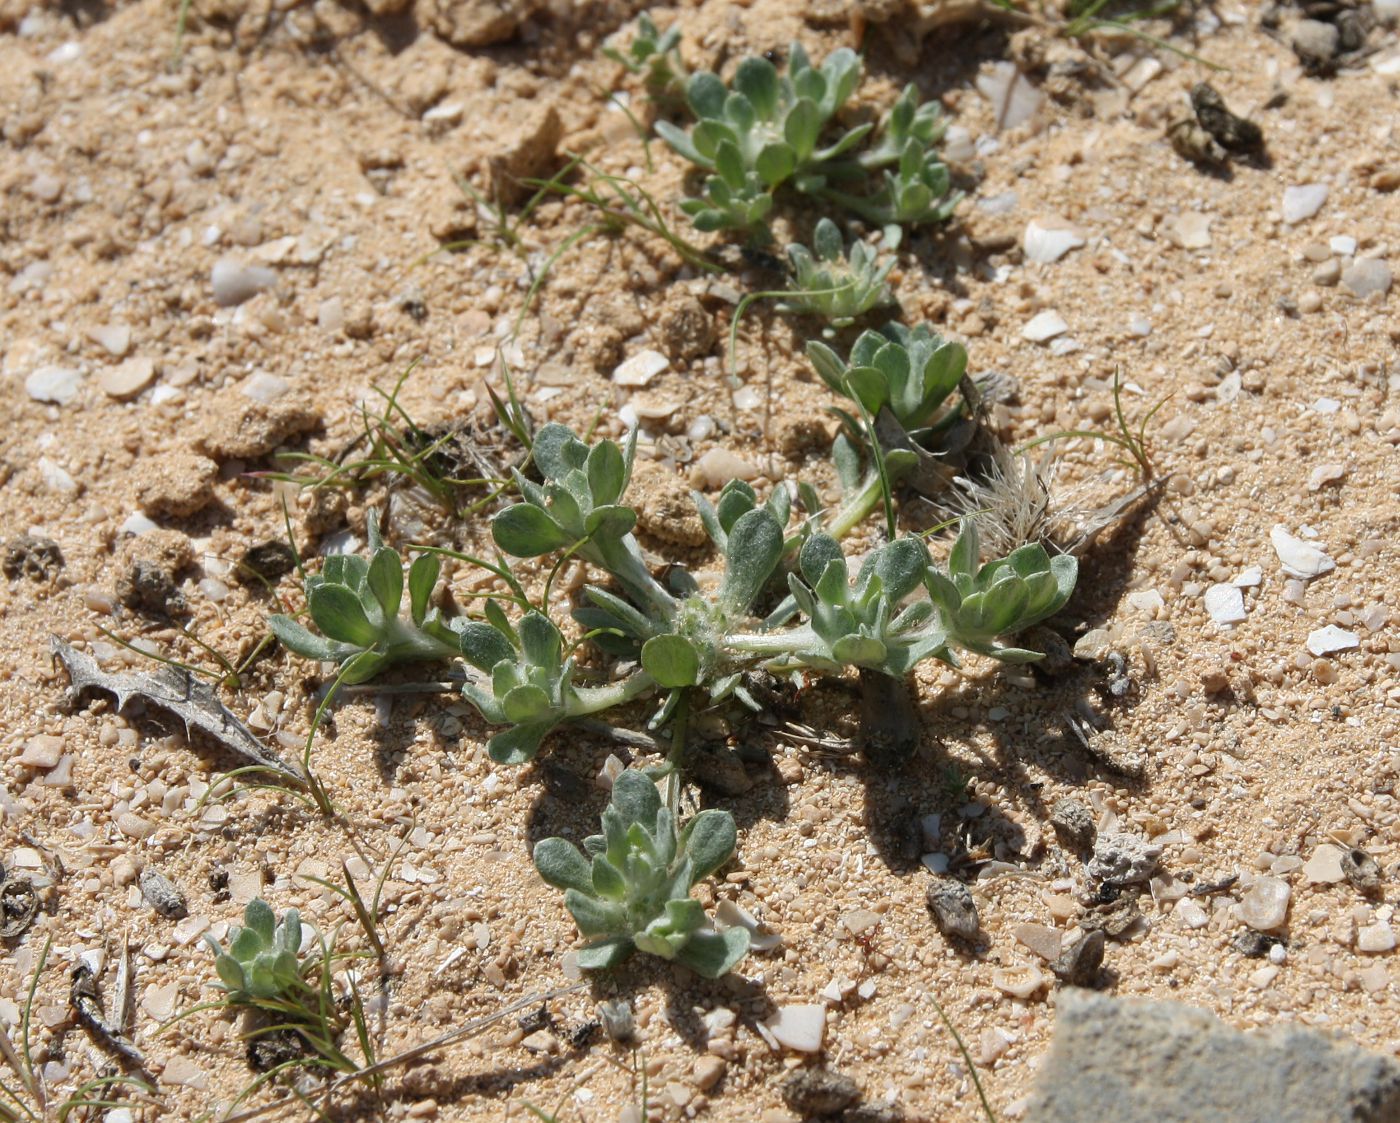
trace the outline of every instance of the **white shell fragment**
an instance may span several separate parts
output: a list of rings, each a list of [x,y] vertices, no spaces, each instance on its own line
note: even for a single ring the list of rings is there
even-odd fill
[[[762,952],[772,950],[782,945],[782,936],[732,900],[722,899],[717,906],[715,913],[715,927],[721,931],[736,927],[743,927],[750,932],[750,948],[756,952]]]
[[[1070,326],[1057,312],[1048,309],[1038,314],[1025,324],[1021,333],[1023,338],[1032,342],[1044,342],[1064,333]]]
[[[33,400],[58,404],[66,404],[74,399],[81,389],[83,377],[79,371],[69,368],[54,366],[45,366],[37,369],[26,378],[25,383],[26,394]]]
[[[1239,587],[1232,584],[1215,584],[1207,590],[1204,597],[1205,608],[1213,621],[1218,625],[1229,626],[1242,622],[1247,618],[1242,594]]]
[[[1345,875],[1341,863],[1344,851],[1333,845],[1324,843],[1318,846],[1303,867],[1303,876],[1309,884],[1337,884],[1344,880]]]
[[[815,1053],[822,1049],[826,1024],[826,1007],[815,1004],[780,1006],[775,1014],[763,1024],[773,1039],[782,1047],[796,1052]]]
[[[1266,932],[1279,928],[1284,924],[1287,914],[1291,893],[1288,883],[1277,877],[1260,877],[1242,898],[1236,908],[1240,920],[1251,928]]]
[[[1307,648],[1312,655],[1319,656],[1355,649],[1360,643],[1358,635],[1334,625],[1329,625],[1309,633],[1306,643]]]
[[[1271,530],[1270,538],[1285,572],[1291,576],[1307,580],[1335,570],[1335,561],[1319,547],[1300,539],[1291,534],[1281,523]]]
[[[1044,985],[1045,976],[1038,968],[1028,965],[1005,968],[997,968],[992,973],[992,983],[994,987],[1009,996],[1020,999],[1028,999]]]
[[[1023,250],[1027,260],[1047,264],[1057,261],[1071,250],[1085,245],[1085,240],[1073,227],[1045,224],[1033,219],[1027,226],[1023,238]]]
[[[1030,119],[1039,107],[1044,96],[1019,70],[1013,61],[998,61],[984,68],[975,81],[976,89],[991,103],[998,130],[1014,128]]]
[[[655,350],[647,349],[627,358],[614,370],[613,381],[620,386],[635,387],[644,387],[650,384],[657,376],[668,368],[669,362],[666,356]]]
[[[223,257],[216,262],[211,273],[211,282],[215,303],[224,308],[238,305],[276,284],[277,274],[272,270],[262,266],[251,265],[231,257]]]
[[[1316,215],[1327,200],[1329,190],[1327,184],[1310,184],[1289,186],[1285,189],[1282,205],[1283,220],[1292,226]]]

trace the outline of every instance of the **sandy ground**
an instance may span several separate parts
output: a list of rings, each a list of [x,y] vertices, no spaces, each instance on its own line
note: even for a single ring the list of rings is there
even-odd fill
[[[916,677],[925,732],[917,760],[897,778],[784,742],[762,725],[736,731],[733,743],[771,753],[738,796],[703,795],[739,821],[739,857],[712,892],[732,897],[782,934],[782,944],[716,984],[641,958],[553,1004],[554,1026],[528,1043],[514,1016],[387,1079],[382,1098],[341,1099],[336,1118],[527,1119],[530,1102],[570,1120],[636,1120],[643,1072],[655,1117],[781,1121],[786,1070],[821,1062],[856,1079],[875,1118],[978,1119],[981,1108],[935,1000],[962,1034],[1000,1116],[1018,1118],[1054,1023],[1054,979],[1038,953],[1085,922],[1086,867],[1055,838],[1049,809],[1066,796],[1161,847],[1161,868],[1134,924],[1109,942],[1104,983],[1117,993],[1182,998],[1245,1028],[1296,1019],[1388,1053],[1399,1048],[1391,903],[1399,854],[1398,408],[1390,393],[1400,329],[1395,294],[1355,295],[1353,261],[1400,254],[1400,65],[1393,31],[1332,77],[1307,77],[1255,7],[1227,1],[1167,33],[1223,71],[1124,38],[1089,57],[1045,33],[974,24],[913,39],[872,29],[862,102],[883,107],[911,77],[946,105],[967,198],[948,230],[911,239],[895,276],[904,315],[966,341],[974,369],[1013,375],[1018,394],[995,413],[1008,441],[1110,424],[1115,372],[1131,417],[1170,397],[1149,425],[1161,498],[1088,551],[1078,593],[1056,627],[1104,656],[1056,673],[924,667]],[[200,1012],[157,1035],[159,1024],[216,993],[203,930],[220,935],[258,893],[363,947],[348,905],[308,879],[354,877],[367,892],[386,863],[381,926],[392,974],[368,1000],[379,1054],[390,1054],[564,984],[575,926],[528,861],[533,839],[586,833],[605,797],[593,778],[616,745],[593,734],[559,733],[533,768],[490,767],[475,711],[449,699],[358,696],[338,707],[311,755],[350,827],[328,824],[289,796],[263,790],[205,802],[237,761],[158,716],[96,694],[70,709],[47,639],[56,632],[117,671],[153,668],[106,633],[203,665],[207,645],[236,663],[257,647],[273,597],[231,575],[247,547],[283,536],[282,498],[309,554],[363,535],[366,506],[386,502],[384,481],[315,495],[248,472],[298,468],[279,448],[339,456],[411,363],[400,401],[419,424],[490,423],[485,383],[503,346],[531,414],[620,435],[624,405],[649,418],[641,501],[647,549],[709,564],[675,501],[710,448],[733,452],[759,488],[797,477],[830,488],[828,394],[799,357],[804,327],[761,303],[743,321],[738,393],[723,380],[723,342],[735,293],[773,283],[758,272],[702,278],[656,237],[593,233],[563,253],[528,308],[527,291],[551,253],[597,216],[583,205],[547,202],[516,230],[517,254],[453,183],[484,183],[492,157],[531,152],[553,108],[565,148],[675,200],[685,169],[656,142],[649,157],[604,93],[628,86],[597,46],[629,14],[605,4],[543,12],[508,44],[454,47],[406,11],[378,18],[355,6],[196,4],[176,67],[173,5],[36,7],[1,35],[0,332],[7,425],[0,441],[0,528],[55,540],[64,564],[0,584],[5,867],[41,887],[42,912],[0,963],[0,1017],[14,1028],[43,945],[53,943],[34,998],[33,1047],[55,1102],[114,1062],[68,1010],[69,973],[86,953],[109,997],[124,940],[136,968],[130,1034],[158,1077],[161,1107],[130,1105],[136,1119],[192,1119],[229,1102],[253,1079],[233,1018]],[[714,65],[800,38],[816,58],[852,39],[846,24],[805,22],[796,3],[703,0],[676,9],[691,65]],[[1203,77],[1264,128],[1269,159],[1205,173],[1172,150],[1164,131]],[[290,756],[306,737],[321,680],[314,665],[272,649],[222,698]],[[951,946],[930,923],[924,850],[973,886],[985,936],[974,948]],[[1012,56],[1049,92],[1029,122],[1004,131],[972,82]],[[1290,887],[1281,951],[1246,958],[1237,905],[1265,875]],[[392,509],[399,540],[486,548],[484,513],[457,522],[399,492]],[[781,1006],[827,1008],[821,1059],[773,1051],[754,1027]],[[1101,445],[1080,440],[1064,451],[1062,482],[1113,493],[1132,482]],[[1269,535],[1278,524],[1323,548],[1336,568],[1308,582],[1288,579]],[[271,285],[237,307],[216,305],[210,271],[223,258],[271,269]],[[1365,898],[1316,854],[1325,843],[1364,848],[1384,871],[1382,894]],[[635,1054],[585,1031],[601,998],[633,997],[640,1026]],[[1026,260],[1020,244],[1030,221],[1074,225],[1084,243],[1050,265]],[[838,682],[807,694],[799,721],[851,734],[854,699]],[[188,897],[186,920],[158,917],[135,886],[142,868],[155,867]],[[672,365],[642,391],[614,385],[612,368],[645,347],[668,353]],[[175,575],[143,611],[121,589],[138,560]],[[1206,590],[1234,582],[1242,589],[1244,621],[1221,627],[1205,611]],[[1286,188],[1326,185],[1315,215],[1284,221]],[[1331,624],[1355,636],[1340,652],[1310,654],[1309,635]],[[1022,328],[1045,310],[1066,322],[1054,340],[1031,342]],[[486,587],[465,565],[447,577],[459,604]],[[1088,712],[1100,727],[1085,751],[1066,721]],[[300,605],[293,576],[275,594]]]

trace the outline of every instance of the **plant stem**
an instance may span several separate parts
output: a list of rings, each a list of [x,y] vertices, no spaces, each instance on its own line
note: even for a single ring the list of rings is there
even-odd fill
[[[721,646],[730,650],[765,657],[774,657],[784,655],[795,655],[805,650],[809,650],[819,641],[810,627],[805,626],[777,633],[733,634],[724,636]]]
[[[450,660],[459,656],[461,652],[459,648],[444,642],[426,632],[399,619],[395,619],[389,622],[387,642],[384,649],[385,655],[390,662],[405,661],[437,661]]]
[[[864,521],[881,501],[883,491],[878,471],[871,469],[854,495],[833,515],[826,528],[826,533],[838,540],[842,539]]]
[[[635,698],[644,691],[654,685],[652,678],[644,672],[638,672],[626,679],[606,686],[572,688],[572,702],[567,702],[565,720],[590,715],[623,704]]]
[[[679,816],[679,807],[681,768],[685,753],[689,710],[689,690],[683,690],[677,704],[671,726],[671,743],[667,755],[666,764],[669,769],[666,782],[666,804],[674,816]]]
[[[591,541],[579,550],[579,555],[612,575],[638,601],[649,609],[649,615],[667,627],[677,609],[676,599],[664,589],[651,573],[642,557],[634,537],[629,533],[619,539],[608,542]]]

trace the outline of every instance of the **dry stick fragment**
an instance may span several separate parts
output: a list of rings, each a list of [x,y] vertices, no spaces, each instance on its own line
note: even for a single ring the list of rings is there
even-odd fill
[[[102,1045],[144,1071],[146,1064],[143,1054],[121,1033],[119,1027],[111,1025],[107,1020],[97,991],[95,978],[91,968],[81,963],[73,970],[70,1004],[78,1020]]]
[[[138,698],[170,713],[182,720],[188,733],[192,727],[210,736],[239,757],[300,783],[304,777],[299,767],[284,760],[259,740],[245,724],[219,701],[214,690],[186,671],[167,666],[151,674],[113,674],[102,671],[92,657],[75,649],[57,636],[51,636],[51,647],[54,654],[69,672],[74,696],[90,686],[115,694],[119,711],[130,698]]]

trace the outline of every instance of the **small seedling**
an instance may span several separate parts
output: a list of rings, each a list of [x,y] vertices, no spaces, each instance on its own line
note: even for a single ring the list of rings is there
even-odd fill
[[[317,635],[292,618],[278,613],[269,618],[270,629],[289,650],[305,657],[339,664],[344,685],[363,682],[395,663],[418,661],[444,661],[460,655],[459,638],[429,601],[440,570],[440,559],[434,554],[424,554],[415,559],[408,573],[409,616],[399,615],[405,585],[401,555],[380,540],[375,511],[368,516],[370,558],[345,553],[328,556],[320,574],[305,578],[308,613],[323,635]]]
[[[930,569],[928,588],[931,599],[938,606],[953,644],[1008,662],[1025,662],[1041,658],[1040,653],[998,644],[997,636],[1018,633],[1056,614],[1068,600],[1077,581],[1078,562],[1073,556],[1062,555],[1051,558],[1040,543],[1026,544],[1005,557],[981,566],[979,537],[975,520],[965,517],[949,559],[947,576]]]
[[[330,975],[334,962],[345,957],[318,935],[314,947],[302,952],[303,928],[297,909],[287,910],[279,923],[271,907],[259,897],[245,905],[243,926],[230,927],[227,949],[210,935],[204,936],[215,957],[215,965],[224,999],[185,1011],[180,1018],[207,1008],[240,1008],[266,1015],[271,1024],[253,1032],[264,1035],[280,1028],[295,1030],[315,1053],[306,1060],[287,1062],[294,1066],[314,1065],[352,1073],[359,1067],[339,1048],[337,1041],[351,1019],[355,1021],[364,1045],[363,1009],[353,996],[346,1017],[332,992]]]
[[[603,48],[603,54],[624,67],[629,73],[642,78],[647,93],[653,100],[663,104],[673,103],[682,99],[688,74],[679,54],[680,29],[675,25],[664,33],[660,32],[648,13],[644,11],[638,17],[636,34],[625,52],[610,46]]]
[[[573,658],[565,658],[560,630],[545,616],[533,610],[513,626],[495,601],[486,602],[487,622],[470,621],[460,624],[461,651],[466,660],[488,678],[480,684],[468,682],[462,692],[488,722],[511,726],[491,738],[487,746],[490,757],[499,763],[518,764],[534,758],[544,737],[561,722],[595,713],[625,703],[653,685],[643,673],[606,686],[577,686]]]
[[[703,72],[690,77],[686,99],[698,122],[688,134],[667,122],[657,122],[657,132],[680,155],[713,174],[707,182],[705,198],[686,199],[681,206],[701,230],[736,229],[754,231],[772,207],[772,191],[791,179],[804,191],[825,182],[825,167],[855,147],[871,129],[869,123],[846,129],[833,143],[819,147],[821,135],[854,91],[862,72],[858,56],[847,47],[836,50],[814,69],[804,49],[795,42],[790,48],[787,74],[780,76],[771,62],[761,57],[746,58],[738,65],[731,90],[713,73]]]
[[[924,325],[911,329],[900,323],[889,323],[878,331],[864,331],[857,339],[847,360],[842,360],[832,348],[815,340],[807,343],[807,354],[819,376],[832,390],[857,403],[873,417],[887,407],[907,433],[916,436],[935,427],[952,413],[943,407],[958,386],[967,366],[967,354],[961,344],[947,341]]]
[[[630,768],[615,779],[609,804],[602,816],[603,833],[585,838],[583,852],[562,838],[542,839],[534,849],[534,864],[545,882],[565,890],[565,904],[589,943],[579,952],[579,966],[591,970],[613,967],[637,950],[682,963],[707,978],[716,978],[732,969],[749,950],[749,932],[740,926],[718,933],[708,921],[700,903],[689,895],[696,882],[721,867],[733,854],[737,837],[734,821],[726,811],[704,810],[690,820],[678,835],[674,813],[664,805],[654,782]]]
[[[875,308],[892,304],[893,298],[886,281],[895,264],[893,256],[882,262],[877,251],[865,242],[856,239],[848,249],[843,245],[839,229],[830,219],[821,218],[815,228],[811,250],[800,244],[790,244],[787,251],[794,273],[794,292],[778,305],[780,311],[821,316],[829,325],[824,334],[831,335],[834,329],[848,326],[861,316]]]
[[[231,927],[227,952],[211,935],[204,937],[215,954],[216,970],[231,1003],[248,1004],[274,999],[297,1000],[312,991],[308,978],[319,962],[313,957],[301,958],[302,928],[299,914],[296,909],[287,910],[280,924],[266,902],[258,898],[246,905],[244,915],[245,927]]]

